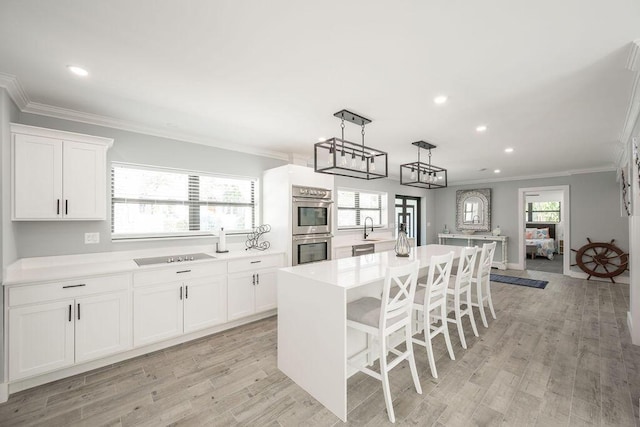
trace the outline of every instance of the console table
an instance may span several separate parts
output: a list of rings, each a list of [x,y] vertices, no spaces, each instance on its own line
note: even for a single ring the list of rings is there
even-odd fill
[[[446,244],[454,244],[449,240],[465,240],[467,246],[474,246],[477,244],[489,241],[495,241],[500,242],[501,250],[501,259],[495,259],[499,252],[497,250],[492,266],[502,270],[506,270],[508,260],[507,258],[508,236],[502,236],[467,234],[451,234],[439,233],[438,236],[439,244],[443,245]]]

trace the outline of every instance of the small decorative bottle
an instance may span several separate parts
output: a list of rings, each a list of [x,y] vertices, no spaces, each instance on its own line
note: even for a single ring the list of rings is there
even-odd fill
[[[442,232],[444,234],[449,234],[450,232],[450,230],[448,229],[446,224],[445,223],[444,228]]]
[[[501,230],[499,225],[497,225],[495,229],[492,231],[492,235],[495,236],[500,236],[501,234]]]
[[[401,257],[408,257],[410,253],[411,249],[405,228],[405,224],[401,222],[395,247],[396,256]]]

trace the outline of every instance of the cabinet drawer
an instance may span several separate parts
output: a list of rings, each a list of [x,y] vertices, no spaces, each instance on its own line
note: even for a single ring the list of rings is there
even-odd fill
[[[283,267],[283,259],[282,255],[270,255],[266,256],[262,256],[230,261],[228,263],[228,272],[232,273],[248,271],[265,268],[279,267]]]
[[[9,306],[15,306],[40,302],[52,301],[67,298],[75,298],[81,296],[113,291],[129,289],[131,278],[129,274],[118,275],[88,278],[48,283],[46,284],[18,286],[10,287],[9,292]]]
[[[133,275],[133,279],[134,287],[173,282],[214,275],[225,275],[227,269],[226,262],[216,262],[204,264],[185,264],[153,270],[136,272]]]

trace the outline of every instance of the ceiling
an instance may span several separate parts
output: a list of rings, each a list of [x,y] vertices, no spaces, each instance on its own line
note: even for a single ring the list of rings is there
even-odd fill
[[[626,68],[631,42],[640,37],[640,2],[632,0],[516,1],[512,0],[460,1],[335,1],[309,2],[273,0],[221,1],[114,0],[106,1],[66,0],[2,0],[0,7],[0,73],[15,76],[28,101],[26,111],[62,116],[68,114],[89,121],[243,151],[252,151],[285,158],[293,154],[311,159],[317,138],[339,136],[339,122],[332,113],[346,108],[373,120],[366,128],[366,144],[389,152],[390,173],[397,176],[398,164],[416,161],[416,149],[409,143],[422,139],[434,143],[433,163],[449,169],[449,183],[500,178],[552,175],[569,171],[613,168],[617,147],[632,93],[633,73]],[[71,64],[83,66],[91,73],[86,79],[71,75],[65,67]],[[345,138],[359,142],[360,128],[347,123]],[[444,105],[436,105],[432,99],[442,93],[449,97]],[[481,123],[489,127],[483,134],[474,130]]]

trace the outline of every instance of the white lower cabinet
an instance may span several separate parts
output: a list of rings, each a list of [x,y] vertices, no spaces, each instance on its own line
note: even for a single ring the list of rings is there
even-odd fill
[[[50,371],[72,365],[74,361],[74,343],[73,300],[69,300],[31,306],[14,308],[9,311],[9,376],[12,380],[26,377]]]
[[[84,283],[61,283],[18,287],[9,290],[8,340],[9,344],[9,380],[15,380],[51,371],[85,361],[117,353],[131,348],[131,312],[129,282],[129,275],[121,275],[83,280]],[[65,295],[69,297],[47,303],[46,298]],[[103,293],[95,295],[84,295],[100,286]]]
[[[272,309],[277,308],[277,289],[276,268],[283,265],[282,256],[276,255],[244,260],[233,261],[229,262],[228,297],[228,319],[233,320]]]
[[[226,296],[227,285],[225,276],[210,276],[152,286],[137,288],[134,292],[134,345],[138,346],[160,341],[194,331],[221,324],[226,322]],[[173,277],[174,272],[170,271],[166,277]]]
[[[75,361],[80,362],[97,358],[127,350],[131,347],[131,317],[130,290],[76,299],[75,328]]]

